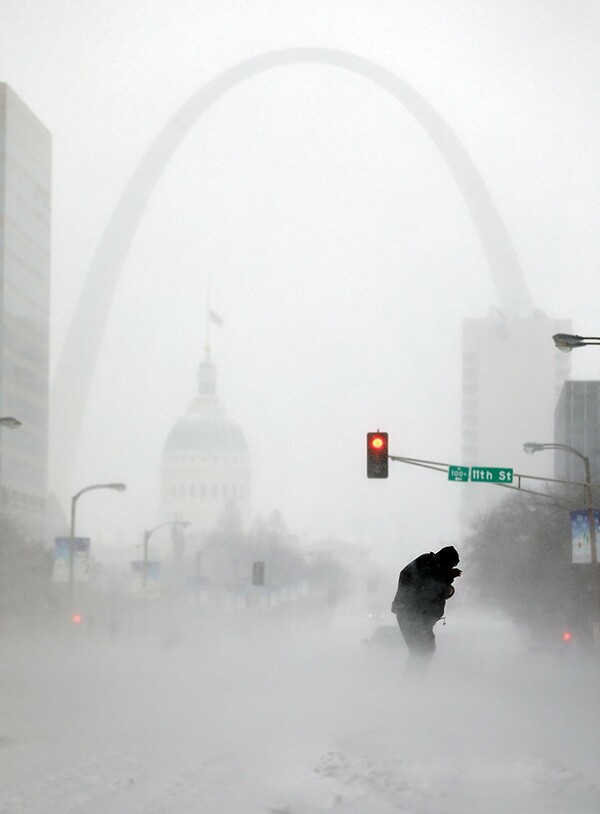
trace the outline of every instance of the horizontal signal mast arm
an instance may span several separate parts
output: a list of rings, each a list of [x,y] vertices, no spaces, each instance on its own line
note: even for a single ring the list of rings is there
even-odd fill
[[[585,487],[586,483],[583,481],[575,481],[546,477],[529,475],[515,472],[513,475],[513,482],[517,480],[518,486],[500,483],[492,484],[506,488],[510,488],[522,491],[532,491],[521,488],[521,480],[531,480]],[[443,462],[433,461],[404,456],[400,456],[388,455],[390,460],[431,469],[447,473],[450,466],[453,465]],[[600,484],[593,484],[592,482],[591,487],[600,489]],[[532,492],[534,494],[542,494],[544,493]]]

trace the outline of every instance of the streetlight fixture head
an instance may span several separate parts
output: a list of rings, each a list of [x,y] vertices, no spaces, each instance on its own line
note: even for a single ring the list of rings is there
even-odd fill
[[[20,427],[22,424],[22,422],[16,418],[12,416],[5,416],[0,418],[0,425],[4,426],[10,429],[14,429]]]
[[[121,492],[126,490],[126,484],[122,483],[109,483],[111,484],[107,484],[107,487]]]
[[[531,442],[527,442],[523,444],[524,453],[528,454],[532,454],[536,452],[541,451],[545,448],[545,445],[541,443]]]
[[[567,353],[571,352],[574,348],[583,346],[586,344],[581,336],[559,333],[552,336],[556,348],[561,351]]]

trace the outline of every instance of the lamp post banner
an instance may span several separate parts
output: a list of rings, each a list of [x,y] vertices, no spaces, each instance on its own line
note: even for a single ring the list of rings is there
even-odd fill
[[[160,562],[156,561],[131,561],[131,592],[134,597],[149,598],[158,598],[160,595]],[[145,572],[145,585],[144,582],[144,570]]]
[[[90,560],[90,539],[77,537],[72,540],[73,546],[73,580],[76,582],[89,582]],[[71,538],[67,537],[56,537],[54,543],[54,563],[52,579],[55,582],[69,582],[69,565]]]
[[[69,578],[69,552],[70,538],[55,538],[54,543],[54,561],[52,578],[53,582],[68,582]]]
[[[74,582],[88,582],[90,571],[90,542],[89,538],[74,538],[73,543],[73,557],[74,559],[73,566]]]
[[[572,564],[586,564],[591,563],[591,554],[590,531],[588,515],[588,509],[581,509],[570,512],[571,524],[572,554]],[[600,543],[600,509],[594,509],[594,513],[596,532],[596,538]]]

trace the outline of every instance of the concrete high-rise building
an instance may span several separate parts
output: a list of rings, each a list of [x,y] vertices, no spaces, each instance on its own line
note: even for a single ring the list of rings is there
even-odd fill
[[[49,132],[7,84],[0,82],[0,415],[13,415],[23,423],[17,430],[0,429],[0,492],[1,510],[11,514],[33,540],[43,538],[47,492],[48,424],[49,400],[49,316],[50,262],[51,137]]]
[[[216,390],[217,371],[207,346],[205,357],[198,369],[198,391],[187,412],[171,429],[164,447],[161,471],[161,521],[182,520],[191,524],[185,535],[187,539],[201,542],[204,536],[213,531],[226,510],[236,515],[242,528],[247,529],[250,518],[250,478],[251,472],[247,441],[241,428],[229,418]]]
[[[552,453],[525,456],[522,445],[529,441],[545,443],[554,441],[554,410],[569,369],[569,356],[556,351],[551,335],[560,332],[570,333],[570,321],[550,319],[541,314],[526,318],[505,317],[501,312],[493,312],[487,319],[465,319],[463,323],[462,397],[462,464],[469,465],[512,467],[516,472],[542,476],[553,476]],[[489,508],[507,494],[506,490],[487,484],[469,484],[463,487],[462,520],[465,527],[472,516]],[[537,488],[530,481],[523,486]]]
[[[600,485],[600,381],[566,381],[562,387],[555,414],[555,442],[570,446],[589,458],[592,482]],[[555,472],[557,478],[582,482],[585,474],[583,463],[577,456],[567,452],[555,451]]]

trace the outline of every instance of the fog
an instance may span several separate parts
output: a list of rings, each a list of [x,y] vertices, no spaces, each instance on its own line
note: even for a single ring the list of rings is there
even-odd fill
[[[364,431],[378,427],[389,430],[392,453],[449,461],[460,461],[460,325],[465,316],[485,316],[498,299],[473,223],[448,168],[419,124],[380,89],[360,77],[328,66],[296,65],[265,72],[229,91],[193,128],[167,165],[135,235],[105,328],[68,496],[86,483],[115,479],[128,483],[127,498],[99,494],[80,506],[81,533],[116,543],[130,543],[157,520],[159,458],[170,426],[184,413],[196,389],[195,371],[203,353],[207,283],[210,279],[211,306],[225,321],[210,337],[222,398],[248,437],[253,461],[253,512],[265,514],[279,507],[291,528],[305,539],[331,534],[373,545],[395,566],[409,552],[403,542],[421,533],[421,517],[427,512],[429,536],[444,541],[457,530],[458,489],[439,489],[431,512],[431,474],[395,469],[390,483],[374,485],[364,480]],[[230,3],[93,2],[77,4],[3,0],[0,73],[53,133],[52,361],[55,368],[81,287],[102,233],[137,162],[168,119],[202,85],[245,58],[288,46],[342,49],[385,66],[421,93],[458,135],[487,184],[513,242],[536,306],[550,316],[572,318],[577,332],[595,334],[594,292],[598,217],[597,6],[592,3],[453,3],[451,11],[442,5],[398,3]],[[583,353],[573,360],[573,376],[596,376],[598,357]]]
[[[379,649],[362,643],[372,628],[347,610],[309,615],[255,611],[228,617],[205,617],[201,625],[158,630],[138,626],[134,639],[125,634],[126,621],[117,638],[100,629],[75,639],[7,640],[0,672],[3,762],[0,802],[3,811],[152,814],[156,812],[282,812],[308,814],[329,811],[382,814],[389,811],[466,812],[519,810],[581,814],[598,811],[600,792],[594,780],[598,742],[597,662],[579,652],[535,654],[514,628],[459,604],[438,629],[438,649],[428,674],[417,681],[405,669],[406,652],[396,629],[397,645]]]
[[[390,454],[461,463],[461,320],[486,315],[501,302],[480,237],[456,181],[426,130],[395,99],[359,74],[322,64],[290,64],[253,76],[225,94],[194,124],[159,176],[122,267],[105,325],[68,484],[51,483],[68,512],[68,498],[88,483],[125,482],[126,493],[98,492],[78,506],[78,532],[91,538],[93,557],[111,575],[139,558],[143,532],[159,522],[159,470],[165,438],[197,393],[196,372],[206,344],[207,301],[224,323],[210,328],[211,356],[218,369],[218,393],[248,439],[252,464],[252,515],[267,517],[276,509],[304,549],[331,538],[358,547],[381,580],[384,619],[369,621],[364,603],[313,608],[148,606],[123,604],[113,626],[104,611],[93,628],[3,630],[0,684],[1,811],[133,814],[210,811],[283,814],[421,812],[598,812],[600,795],[595,783],[598,742],[597,660],[580,650],[534,652],[525,633],[469,604],[468,570],[445,627],[438,623],[438,653],[421,683],[407,676],[403,641],[382,651],[365,643],[377,625],[395,623],[388,611],[399,569],[418,554],[458,540],[460,487],[437,473],[392,463],[387,482],[365,478],[364,433],[380,428],[390,434]],[[599,5],[589,1],[521,0],[439,3],[392,0],[263,0],[222,2],[189,0],[0,0],[0,74],[53,136],[51,374],[55,378],[67,334],[102,235],[135,168],[168,121],[203,85],[244,60],[284,48],[334,49],[373,62],[400,78],[424,98],[455,133],[486,184],[514,248],[535,308],[553,318],[572,319],[575,333],[596,336],[600,208]],[[600,356],[584,349],[573,354],[571,378],[599,378]],[[170,544],[156,537],[153,554],[167,559]],[[71,370],[70,393],[82,383],[82,370]],[[60,411],[69,395],[57,393],[51,409]]]

